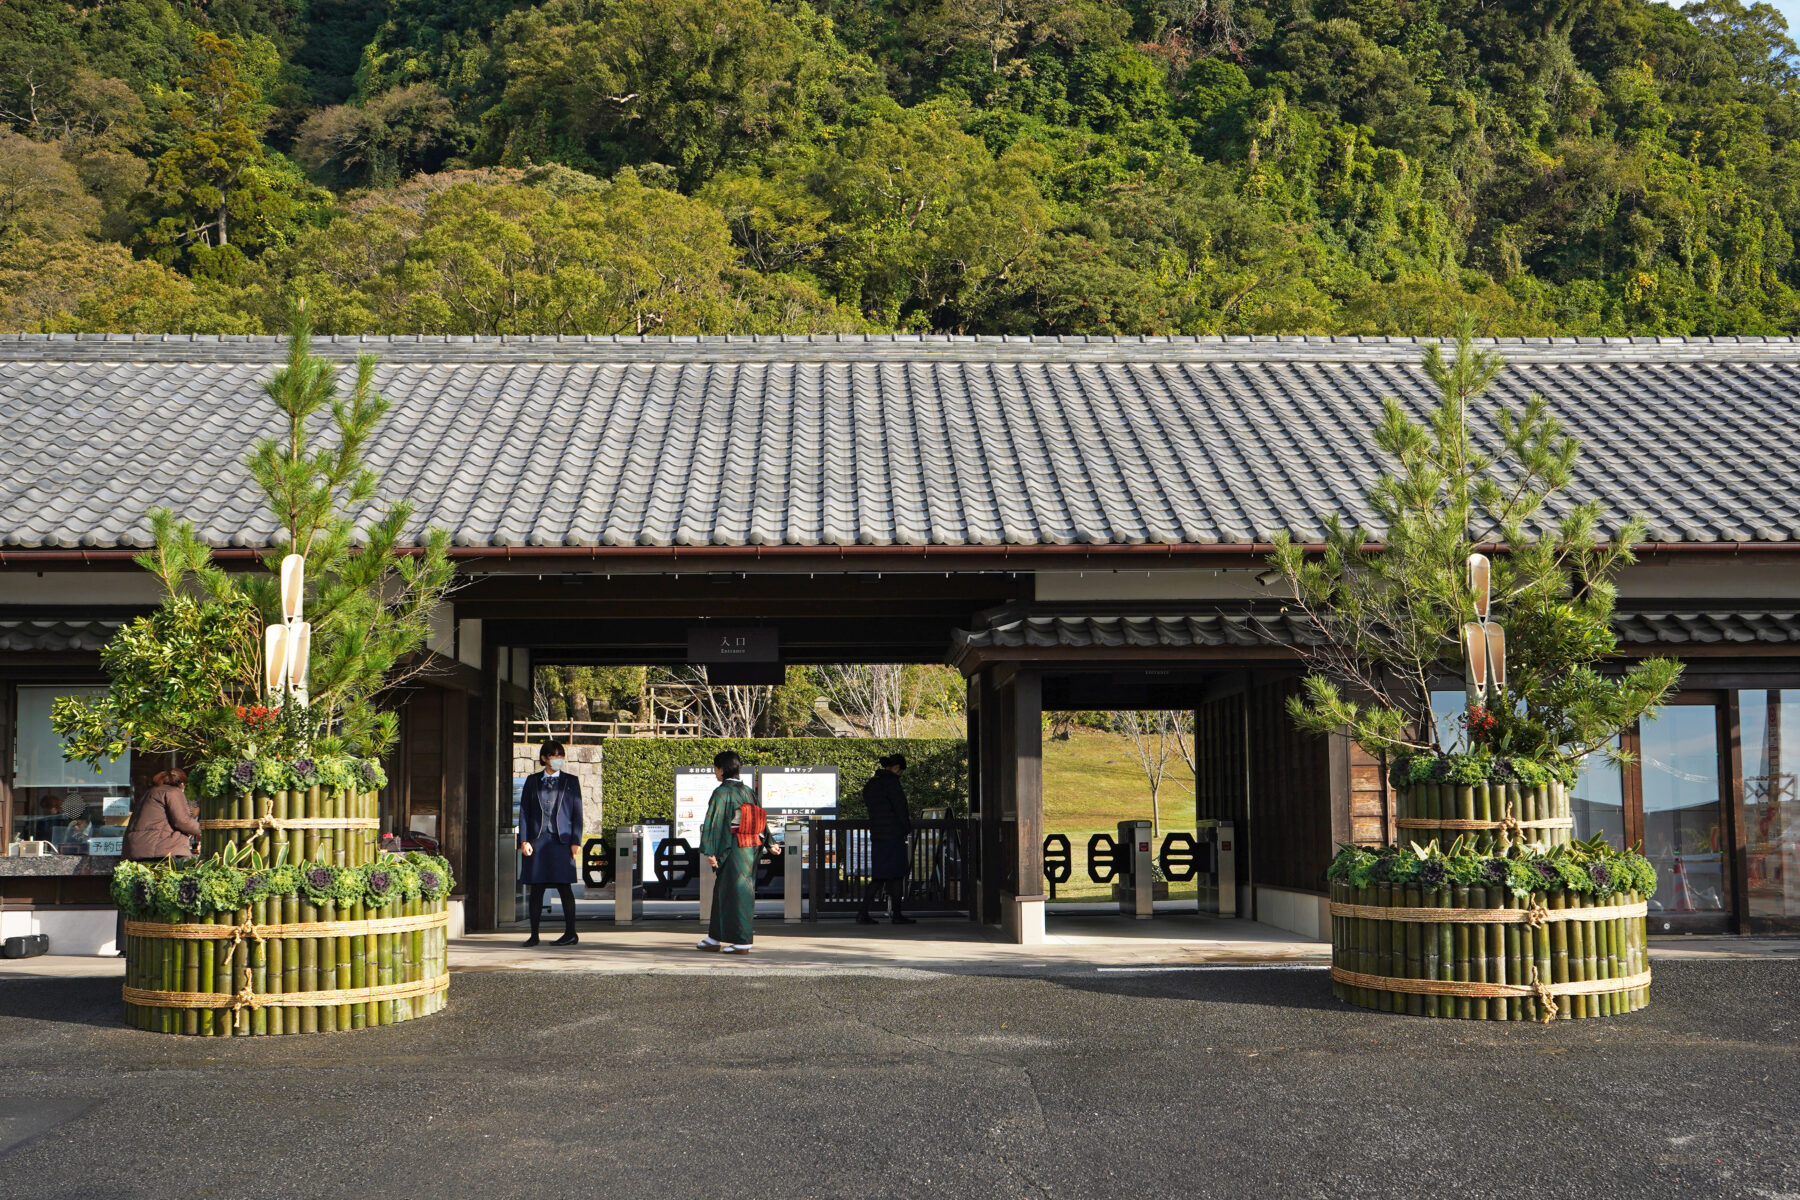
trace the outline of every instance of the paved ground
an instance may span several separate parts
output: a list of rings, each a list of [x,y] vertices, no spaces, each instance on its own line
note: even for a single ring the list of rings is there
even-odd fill
[[[1445,1022],[1362,1013],[1332,1001],[1322,972],[1308,967],[1121,972],[1062,966],[1027,975],[760,967],[703,974],[471,971],[456,974],[450,1011],[411,1026],[309,1038],[207,1041],[144,1034],[118,1025],[112,978],[0,977],[0,1198],[327,1197],[1133,1197],[1780,1197],[1800,1194],[1799,962],[1740,959],[1658,962],[1653,1007],[1628,1017],[1549,1026]]]

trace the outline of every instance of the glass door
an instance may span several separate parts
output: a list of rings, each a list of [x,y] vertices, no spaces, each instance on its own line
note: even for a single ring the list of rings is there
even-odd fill
[[[1800,689],[1758,689],[1738,692],[1738,713],[1743,773],[1743,820],[1746,848],[1747,919],[1749,932],[1800,931]]]
[[[1712,932],[1729,931],[1732,926],[1730,867],[1732,840],[1726,818],[1720,708],[1713,700],[1681,698],[1638,726],[1638,760],[1641,833],[1645,852],[1658,869],[1658,889],[1650,901],[1649,928],[1651,933]]]

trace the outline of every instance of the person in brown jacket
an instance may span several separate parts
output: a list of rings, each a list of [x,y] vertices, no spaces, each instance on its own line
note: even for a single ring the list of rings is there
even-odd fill
[[[195,854],[201,830],[185,794],[186,773],[178,768],[158,772],[153,778],[153,786],[144,793],[134,808],[124,836],[122,854],[125,859],[137,861],[159,861],[165,858],[185,858]]]
[[[153,775],[152,786],[139,799],[132,812],[123,840],[122,858],[135,861],[160,861],[167,858],[184,859],[196,854],[202,831],[185,794],[186,773],[176,767]],[[125,915],[120,909],[116,925],[114,956],[123,955]]]

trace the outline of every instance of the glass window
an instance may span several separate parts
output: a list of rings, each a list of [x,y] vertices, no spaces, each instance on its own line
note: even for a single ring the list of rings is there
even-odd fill
[[[1463,690],[1449,691],[1432,691],[1431,696],[1432,706],[1438,744],[1447,753],[1454,753],[1466,750],[1466,732],[1461,719],[1469,706],[1468,693]]]
[[[1725,832],[1720,794],[1720,762],[1716,708],[1712,705],[1671,705],[1639,726],[1645,852],[1658,869],[1658,889],[1650,903],[1652,914],[1725,914],[1728,894],[1724,871]]]
[[[53,701],[60,696],[102,694],[103,689],[62,686],[20,686],[17,691],[14,747],[12,825],[8,838],[50,841],[62,853],[117,854],[130,811],[131,784],[128,756],[108,762],[97,770],[81,762],[71,762],[63,758],[62,743],[49,723]]]
[[[1578,839],[1585,840],[1603,834],[1608,843],[1619,849],[1625,848],[1623,773],[1617,763],[1609,760],[1601,752],[1589,755],[1575,784],[1570,791],[1571,813],[1574,823],[1573,835]],[[1619,743],[1616,737],[1612,742],[1615,749]]]
[[[1791,920],[1800,917],[1800,690],[1763,690],[1739,692],[1740,743],[1742,752],[1749,916],[1753,919]]]

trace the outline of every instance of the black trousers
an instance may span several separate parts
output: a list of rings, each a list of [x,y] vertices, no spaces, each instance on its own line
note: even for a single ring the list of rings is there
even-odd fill
[[[546,891],[550,886],[555,888],[560,899],[566,934],[573,934],[575,930],[575,910],[572,883],[531,883],[529,887],[530,930],[533,936],[538,935]]]
[[[892,916],[898,917],[902,915],[902,900],[906,883],[905,877],[888,880],[870,880],[865,887],[861,901],[860,910],[863,915],[868,915],[873,904],[883,888],[888,890],[890,898],[890,909]]]

